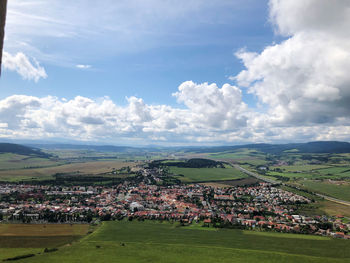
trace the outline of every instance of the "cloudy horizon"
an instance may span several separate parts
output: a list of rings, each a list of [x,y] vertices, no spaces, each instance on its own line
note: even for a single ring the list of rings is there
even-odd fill
[[[328,140],[350,141],[350,76],[347,71],[350,66],[350,2],[345,0],[333,0],[207,1],[182,1],[183,5],[174,5],[174,1],[151,1],[146,4],[140,0],[115,2],[104,0],[96,7],[92,1],[77,1],[73,4],[63,1],[54,0],[49,4],[43,0],[20,1],[13,0],[9,4],[3,60],[3,75],[0,81],[0,139],[66,140],[129,145],[217,145],[251,143],[277,143]]]

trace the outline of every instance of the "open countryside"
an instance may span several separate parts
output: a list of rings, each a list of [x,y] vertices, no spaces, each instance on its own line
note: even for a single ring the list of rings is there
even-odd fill
[[[61,262],[64,257],[66,262],[111,262],[145,262],[149,261],[156,262],[232,262],[232,258],[237,262],[330,262],[340,262],[350,257],[347,241],[324,238],[309,238],[309,236],[286,234],[270,235],[251,232],[247,233],[241,230],[219,229],[211,232],[200,226],[196,228],[181,226],[177,223],[161,222],[118,221],[120,222],[105,222],[98,230],[70,246],[65,246],[54,252],[37,254],[33,257],[21,260],[21,262]],[[342,251],[342,253],[335,252]]]

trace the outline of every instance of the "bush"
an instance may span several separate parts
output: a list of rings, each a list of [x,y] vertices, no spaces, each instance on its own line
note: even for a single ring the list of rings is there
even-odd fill
[[[47,253],[53,252],[59,250],[56,248],[46,248],[45,247],[44,252]]]

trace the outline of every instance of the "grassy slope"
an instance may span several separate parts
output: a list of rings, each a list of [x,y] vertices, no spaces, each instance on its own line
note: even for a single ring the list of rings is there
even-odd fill
[[[247,177],[246,175],[238,170],[231,167],[225,168],[187,168],[173,167],[169,167],[171,173],[184,175],[184,177],[178,177],[181,181],[186,182],[201,182],[205,181],[226,180],[230,180],[243,178]]]
[[[194,228],[178,227],[169,223],[145,222],[122,222],[105,222],[100,229],[80,242],[68,247],[61,248],[59,251],[26,259],[20,262],[82,262],[86,263],[93,262],[221,262],[348,262],[350,258],[350,241],[319,238],[313,240],[308,236],[298,235],[256,234],[252,232],[233,230],[204,231],[200,228]]]

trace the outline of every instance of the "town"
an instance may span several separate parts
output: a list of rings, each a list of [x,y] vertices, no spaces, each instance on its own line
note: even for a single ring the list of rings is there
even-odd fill
[[[301,215],[296,212],[298,205],[307,204],[312,201],[299,195],[280,189],[269,183],[260,183],[249,186],[235,186],[222,188],[199,184],[180,184],[164,185],[160,184],[162,174],[153,169],[144,169],[140,175],[131,180],[126,180],[118,185],[108,186],[64,186],[21,184],[0,184],[0,221],[8,222],[39,223],[96,223],[100,221],[117,220],[165,220],[173,222],[179,222],[184,226],[196,223],[206,227],[233,228],[248,229],[262,231],[272,231],[320,235],[346,239],[350,239],[350,224],[343,223],[341,216],[335,217],[318,216],[312,217]]]

